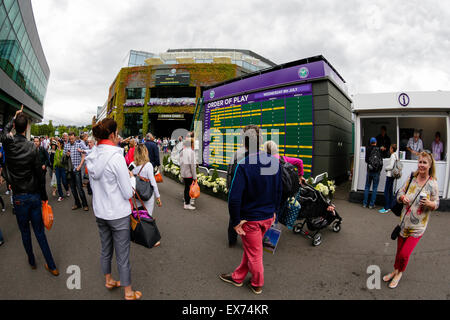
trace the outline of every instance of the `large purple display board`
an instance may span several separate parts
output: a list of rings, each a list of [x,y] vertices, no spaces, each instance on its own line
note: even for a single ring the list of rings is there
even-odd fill
[[[314,122],[313,113],[312,85],[309,81],[327,77],[345,92],[347,91],[345,83],[326,61],[322,60],[267,72],[229,83],[204,91],[203,96],[205,114],[203,144],[203,165],[225,170],[232,159],[232,154],[242,146],[240,139],[240,130],[250,123],[260,126],[265,141],[272,140],[278,144],[280,154],[303,159],[305,176],[309,176],[312,171],[313,161],[313,128]]]
[[[309,176],[312,168],[312,131],[313,125],[312,84],[305,84],[278,88],[211,101],[205,104],[205,113],[203,147],[203,165],[224,170],[231,161],[233,153],[243,145],[240,136],[240,130],[247,125],[252,124],[258,125],[262,129],[264,141],[271,140],[275,141],[279,147],[280,154],[292,157],[301,158],[304,163],[305,176]]]

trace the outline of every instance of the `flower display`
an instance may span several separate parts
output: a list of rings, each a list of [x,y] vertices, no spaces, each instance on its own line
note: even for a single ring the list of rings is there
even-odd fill
[[[214,193],[219,193],[228,194],[227,183],[225,178],[215,177],[211,176],[201,173],[197,174],[197,181],[199,185],[205,187],[209,189]],[[163,171],[177,177],[182,181],[184,180],[181,178],[180,169],[178,166],[170,162],[169,164],[163,165]]]
[[[147,104],[149,106],[184,106],[189,105],[194,106],[196,103],[196,98],[150,98]]]
[[[127,100],[125,104],[122,106],[127,107],[143,107],[144,105],[144,100],[142,99],[136,99],[134,100]]]
[[[331,180],[327,180],[327,178],[325,181],[318,183],[315,187],[315,189],[321,192],[324,196],[329,197],[333,196],[336,190],[335,182]]]

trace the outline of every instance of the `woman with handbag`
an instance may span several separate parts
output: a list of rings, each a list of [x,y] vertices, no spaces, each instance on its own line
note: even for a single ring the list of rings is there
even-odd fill
[[[153,194],[150,199],[143,202],[147,210],[148,214],[152,217],[152,215],[154,208],[155,199],[158,206],[159,207],[163,206],[162,205],[158,188],[155,178],[154,173],[153,166],[150,161],[148,154],[148,150],[144,144],[139,144],[136,148],[134,155],[134,162],[136,166],[133,170],[133,174],[148,179],[153,188]]]
[[[197,180],[196,168],[195,161],[195,154],[193,148],[193,140],[190,138],[186,138],[183,142],[183,148],[180,154],[180,159],[179,157],[180,165],[180,174],[184,181],[185,186],[184,191],[184,210],[195,210],[196,208],[190,204],[191,200],[189,193],[190,189],[192,183]]]
[[[397,144],[391,144],[390,149],[390,154],[389,163],[385,166],[386,176],[386,180],[384,192],[384,197],[385,203],[384,208],[380,209],[378,213],[390,213],[393,200],[393,183],[395,179],[392,173],[397,160],[399,161],[397,153],[396,154],[397,148]]]
[[[136,179],[128,169],[121,148],[117,146],[118,140],[117,123],[112,119],[106,118],[94,126],[92,130],[98,144],[86,158],[86,165],[88,169],[90,182],[93,193],[92,201],[100,236],[102,248],[100,261],[105,280],[105,288],[113,289],[121,286],[125,288],[125,300],[136,300],[142,298],[142,293],[138,291],[133,291],[131,285],[131,268],[129,260],[130,252],[130,217],[131,211],[129,199],[133,197]],[[115,251],[120,281],[115,281],[111,274],[111,266],[113,251]]]
[[[397,201],[404,204],[401,217],[400,232],[398,236],[398,240],[397,252],[395,260],[394,271],[382,278],[386,282],[390,282],[389,288],[396,288],[408,263],[410,257],[415,247],[423,236],[428,224],[430,213],[439,207],[439,199],[438,186],[435,171],[435,166],[433,156],[427,152],[420,152],[418,160],[418,169],[414,174],[411,183],[409,183],[410,178],[399,191]]]

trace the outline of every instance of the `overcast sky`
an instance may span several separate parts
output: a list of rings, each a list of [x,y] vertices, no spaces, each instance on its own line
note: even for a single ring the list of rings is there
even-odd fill
[[[170,48],[216,47],[223,48],[249,49],[277,63],[283,63],[321,54],[334,66],[347,82],[350,94],[376,92],[427,90],[450,90],[450,1],[420,0],[396,1],[307,0],[301,1],[287,0],[268,1],[230,0],[224,1],[202,0],[179,1],[121,0],[32,0],[33,9],[42,44],[51,72],[45,103],[44,121],[51,119],[56,123],[88,125],[98,106],[103,105],[107,98],[108,88],[123,65],[126,54],[131,49],[160,53]]]

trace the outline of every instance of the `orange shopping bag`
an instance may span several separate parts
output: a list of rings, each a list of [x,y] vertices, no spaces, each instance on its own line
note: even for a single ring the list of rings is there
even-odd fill
[[[48,201],[42,201],[42,216],[44,225],[46,229],[50,230],[52,226],[54,219],[52,208],[48,203]]]
[[[197,180],[194,180],[191,185],[190,187],[189,196],[190,198],[195,199],[199,197],[200,195],[200,188],[197,182]]]
[[[157,183],[162,183],[163,181],[163,179],[161,173],[159,171],[159,169],[155,175],[155,179]]]

